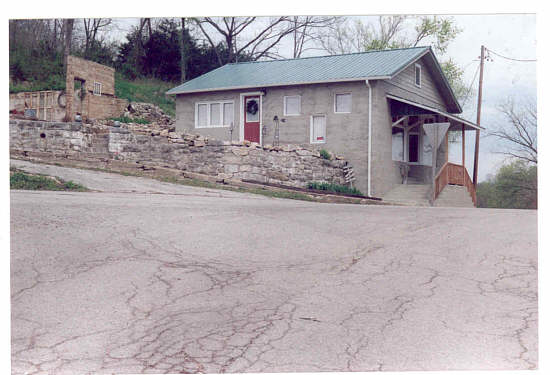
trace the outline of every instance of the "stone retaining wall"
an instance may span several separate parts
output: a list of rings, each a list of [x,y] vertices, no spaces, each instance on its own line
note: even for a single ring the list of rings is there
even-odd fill
[[[247,142],[242,143],[213,140],[198,135],[169,132],[141,134],[124,129],[105,126],[95,126],[78,123],[48,122],[21,120],[10,120],[10,149],[14,152],[45,152],[71,159],[94,159],[101,160],[110,159],[134,163],[138,162],[178,169],[185,171],[215,176],[220,180],[229,179],[246,179],[297,187],[305,187],[309,181],[318,181],[339,184],[344,184],[343,166],[348,163],[344,160],[333,156],[332,161],[321,158],[319,152],[308,146],[286,145],[279,147],[268,146],[262,147],[258,144]]]

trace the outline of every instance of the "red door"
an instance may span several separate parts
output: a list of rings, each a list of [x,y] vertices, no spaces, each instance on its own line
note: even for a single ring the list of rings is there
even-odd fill
[[[244,139],[249,141],[254,142],[260,143],[260,121],[261,115],[260,100],[260,96],[244,96]]]

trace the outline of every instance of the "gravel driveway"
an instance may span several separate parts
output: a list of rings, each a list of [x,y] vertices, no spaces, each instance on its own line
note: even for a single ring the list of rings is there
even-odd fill
[[[79,170],[65,171],[81,177],[77,178],[51,173],[104,193],[11,191],[12,373],[75,374],[93,373],[268,372],[529,369],[538,367],[537,326],[537,211],[320,204],[166,184],[157,181]]]

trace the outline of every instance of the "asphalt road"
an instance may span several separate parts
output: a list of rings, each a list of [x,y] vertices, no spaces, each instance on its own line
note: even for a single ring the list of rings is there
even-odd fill
[[[96,172],[51,170],[51,174],[74,173],[82,176],[75,182],[96,181],[92,188],[105,191],[84,193],[11,191],[12,373],[57,374],[114,373],[245,372],[415,370],[529,369],[537,367],[537,211],[320,204],[174,185]]]

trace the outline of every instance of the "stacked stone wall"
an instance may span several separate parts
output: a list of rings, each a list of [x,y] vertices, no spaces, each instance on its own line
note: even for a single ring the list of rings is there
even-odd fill
[[[251,180],[297,187],[305,187],[310,180],[344,185],[344,167],[348,162],[332,155],[332,160],[323,159],[318,151],[309,146],[285,145],[279,147],[267,146],[263,147],[246,141],[242,143],[214,140],[198,135],[172,132],[141,134],[126,129],[104,126],[95,126],[79,123],[48,122],[21,120],[10,120],[10,151],[15,152],[44,152],[70,159],[102,160],[109,159],[132,163],[139,162],[214,176],[220,180],[229,179]]]

